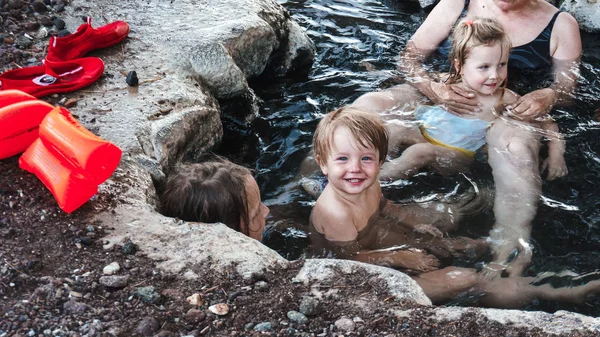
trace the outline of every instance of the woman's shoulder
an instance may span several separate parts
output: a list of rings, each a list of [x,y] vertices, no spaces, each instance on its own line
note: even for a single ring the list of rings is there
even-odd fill
[[[562,32],[566,31],[569,33],[575,30],[579,31],[579,25],[576,19],[569,13],[564,11],[560,12],[556,18],[553,31]]]

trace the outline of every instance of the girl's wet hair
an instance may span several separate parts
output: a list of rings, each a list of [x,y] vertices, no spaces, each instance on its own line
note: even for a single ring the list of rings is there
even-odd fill
[[[380,163],[384,162],[386,158],[388,149],[388,133],[379,117],[375,114],[367,112],[351,106],[345,106],[331,112],[324,117],[319,123],[313,137],[313,146],[315,157],[319,163],[326,163],[328,157],[332,150],[334,132],[337,127],[344,126],[348,128],[360,146],[365,147],[372,146],[378,150]]]
[[[248,235],[249,231],[246,225],[242,227],[240,223],[249,224],[249,215],[246,186],[246,182],[251,173],[248,169],[215,155],[210,162],[191,164],[181,164],[168,177],[165,183],[163,192],[160,196],[160,210],[162,214],[188,221],[211,223],[221,222],[231,228]]]
[[[511,43],[502,25],[496,20],[489,18],[475,18],[461,20],[454,28],[452,38],[452,47],[449,57],[451,65],[450,74],[446,82],[448,84],[459,82],[461,78],[460,72],[470,52],[474,47],[481,46],[491,46],[500,42],[502,53],[506,52],[509,53],[511,48]]]

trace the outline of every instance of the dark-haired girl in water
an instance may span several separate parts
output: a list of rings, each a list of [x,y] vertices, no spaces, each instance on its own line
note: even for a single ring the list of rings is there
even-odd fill
[[[229,227],[260,241],[264,230],[266,218],[270,210],[261,201],[259,188],[250,171],[246,168],[219,157],[216,157],[207,162],[192,164],[183,164],[176,168],[175,172],[169,175],[165,183],[163,192],[160,197],[160,207],[162,214],[188,221],[211,223],[221,222]]]

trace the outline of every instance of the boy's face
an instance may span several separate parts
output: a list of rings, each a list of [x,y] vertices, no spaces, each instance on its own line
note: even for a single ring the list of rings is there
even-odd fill
[[[333,137],[333,143],[331,148],[331,152],[325,160],[319,160],[322,173],[327,176],[329,183],[334,189],[343,194],[349,194],[353,195],[361,193],[370,187],[377,181],[380,168],[379,152],[375,147],[371,146],[365,148],[360,146],[348,128],[344,126],[340,126],[335,129]]]

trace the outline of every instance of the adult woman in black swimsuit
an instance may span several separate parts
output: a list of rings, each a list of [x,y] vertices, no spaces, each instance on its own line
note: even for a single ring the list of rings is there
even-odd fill
[[[435,73],[425,71],[423,63],[450,34],[454,25],[463,14],[472,17],[492,17],[503,25],[514,47],[509,64],[509,87],[524,95],[512,106],[507,107],[516,117],[525,121],[546,115],[554,105],[567,102],[576,83],[578,64],[581,53],[581,42],[578,24],[572,16],[541,0],[441,0],[408,42],[400,58],[399,69],[408,76],[409,83],[396,86],[386,90],[365,94],[352,103],[360,108],[378,113],[416,103],[427,101],[443,105],[450,111],[460,114],[477,114],[479,104],[468,91],[438,81]],[[531,260],[531,251],[528,245],[532,221],[536,213],[541,191],[541,182],[539,168],[539,135],[519,126],[517,122],[499,121],[488,131],[489,161],[492,168],[496,187],[496,196],[494,210],[496,223],[491,233],[494,261],[488,266],[493,269],[505,269],[509,275],[519,275]],[[539,80],[533,87],[537,89],[526,94],[513,85],[515,81],[522,83],[524,78]],[[514,261],[508,264],[509,257],[515,250],[519,253]],[[552,81],[544,81],[547,73]]]

